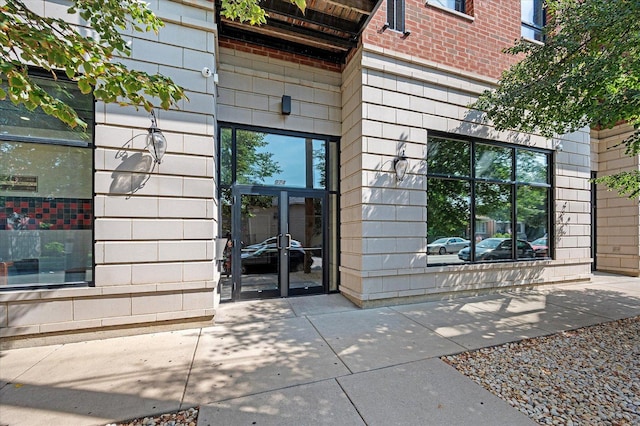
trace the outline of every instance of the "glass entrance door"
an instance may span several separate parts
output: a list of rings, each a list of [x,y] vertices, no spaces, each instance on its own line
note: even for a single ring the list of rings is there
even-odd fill
[[[240,193],[234,206],[234,215],[237,226],[233,226],[234,241],[239,241],[238,248],[233,251],[232,270],[235,274],[236,293],[234,299],[273,297],[287,297],[293,295],[324,292],[326,280],[323,266],[325,238],[323,224],[323,197],[303,194],[287,191],[262,191]]]

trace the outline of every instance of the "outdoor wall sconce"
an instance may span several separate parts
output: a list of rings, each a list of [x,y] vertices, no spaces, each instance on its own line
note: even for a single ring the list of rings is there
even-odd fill
[[[290,115],[291,113],[291,96],[285,95],[282,96],[282,100],[281,111],[282,115]]]
[[[166,151],[167,147],[167,142],[165,137],[162,132],[157,126],[154,110],[152,110],[150,117],[152,123],[150,128],[148,130],[148,134],[146,140],[146,148],[149,152],[157,164],[160,164],[162,158]]]
[[[561,141],[556,141],[554,144],[554,149],[558,151],[563,151],[563,145]]]
[[[405,154],[404,149],[398,157],[394,159],[393,164],[394,170],[396,174],[397,181],[402,181],[406,174],[409,165],[408,160]]]

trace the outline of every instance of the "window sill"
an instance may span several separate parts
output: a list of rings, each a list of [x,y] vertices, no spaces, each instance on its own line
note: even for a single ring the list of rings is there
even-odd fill
[[[522,36],[521,35],[521,40],[525,42],[527,42],[538,45],[542,46],[546,44],[545,43],[538,40],[533,39],[528,37]]]
[[[443,6],[432,1],[427,0],[425,4],[425,6],[433,7],[457,16],[465,19],[469,21],[469,22],[473,22],[475,21],[475,17],[466,14]]]

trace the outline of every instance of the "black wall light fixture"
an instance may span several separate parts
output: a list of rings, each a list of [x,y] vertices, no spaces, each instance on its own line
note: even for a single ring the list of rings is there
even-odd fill
[[[281,111],[282,115],[290,115],[291,113],[291,96],[286,95],[282,95],[282,102]]]

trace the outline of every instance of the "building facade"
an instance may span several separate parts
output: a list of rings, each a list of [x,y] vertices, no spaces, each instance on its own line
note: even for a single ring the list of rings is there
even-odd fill
[[[591,175],[636,166],[606,148],[620,139],[624,131],[582,131],[549,139],[536,134],[497,131],[469,106],[482,91],[494,87],[501,72],[515,60],[500,52],[522,36],[539,43],[543,17],[536,1],[379,1],[309,2],[305,20],[284,6],[270,12],[272,24],[256,30],[217,17],[215,4],[206,0],[155,0],[150,6],[166,24],[158,35],[130,33],[132,56],[125,61],[130,67],[169,76],[184,87],[190,100],[174,110],[156,112],[157,123],[167,139],[168,150],[160,165],[144,150],[149,118],[143,111],[90,101],[78,94],[74,100],[92,124],[90,136],[71,133],[53,123],[46,132],[3,102],[9,122],[0,124],[0,204],[0,333],[4,338],[179,321],[211,320],[219,303],[245,299],[339,292],[361,307],[404,303],[516,287],[590,279],[593,261],[609,271],[638,274],[638,206],[623,209],[636,237],[621,236],[614,220],[619,200],[591,187]],[[38,13],[69,18],[58,3],[36,0],[29,2]],[[299,33],[275,22],[301,22]],[[459,238],[459,246],[442,246],[442,239]],[[321,26],[322,37],[304,39]]]

